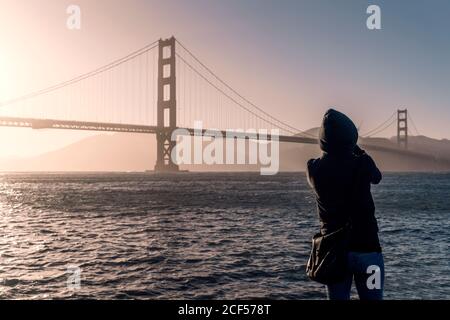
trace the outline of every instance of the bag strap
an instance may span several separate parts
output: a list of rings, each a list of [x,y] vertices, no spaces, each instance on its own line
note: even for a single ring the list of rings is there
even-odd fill
[[[348,223],[352,224],[352,219],[351,215],[353,207],[351,204],[353,203],[354,196],[357,194],[360,180],[362,172],[362,158],[364,154],[360,154],[362,155],[356,155],[356,172],[353,177],[351,186],[350,191],[348,197],[348,203],[350,204],[348,210],[349,213],[347,219]]]

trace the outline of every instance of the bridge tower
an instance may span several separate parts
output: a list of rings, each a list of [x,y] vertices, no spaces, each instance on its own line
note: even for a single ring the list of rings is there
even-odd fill
[[[408,148],[408,125],[407,120],[408,118],[407,109],[403,109],[405,110],[397,110],[397,140],[398,146],[403,148],[406,149]]]
[[[175,44],[175,37],[168,38],[170,39],[159,40],[158,69],[158,86],[157,115],[157,132],[156,136],[157,142],[157,159],[155,167],[155,172],[176,172],[179,170],[178,165],[172,162],[171,157],[172,150],[176,147],[176,141],[171,141],[171,133],[175,130],[177,125],[176,120],[176,75]]]

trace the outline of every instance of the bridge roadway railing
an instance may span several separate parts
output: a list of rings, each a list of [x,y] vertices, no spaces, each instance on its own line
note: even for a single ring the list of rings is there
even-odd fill
[[[0,117],[0,126],[13,127],[26,127],[34,129],[58,129],[77,130],[100,131],[142,133],[154,134],[163,129],[156,126],[128,124],[96,122],[76,121],[48,119],[25,118],[11,117]],[[187,134],[193,136],[197,134],[213,137],[219,136],[231,138],[253,140],[277,140],[280,142],[308,144],[318,144],[318,140],[313,138],[298,136],[275,135],[256,133],[250,133],[242,131],[220,130],[214,130],[186,128],[177,128]],[[362,142],[361,147],[370,151],[378,151],[419,158],[424,160],[443,161],[450,165],[450,159],[439,159],[432,155],[399,148],[376,145],[369,144]]]

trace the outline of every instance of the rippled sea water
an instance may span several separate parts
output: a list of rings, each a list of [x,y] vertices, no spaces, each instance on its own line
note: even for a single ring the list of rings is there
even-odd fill
[[[313,196],[302,173],[285,173],[274,176],[261,176],[255,173],[187,173],[174,175],[128,174],[2,174],[0,178],[0,298],[47,299],[51,298],[144,299],[224,299],[247,298],[300,299],[321,299],[326,297],[322,286],[308,280],[304,271],[310,245],[310,237],[319,229]],[[385,297],[389,299],[450,299],[450,174],[393,174],[385,174],[382,184],[373,188],[386,266]],[[82,286],[76,292],[67,288],[68,265],[80,266]]]

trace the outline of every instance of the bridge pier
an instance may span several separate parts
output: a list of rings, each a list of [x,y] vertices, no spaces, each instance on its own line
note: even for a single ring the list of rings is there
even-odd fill
[[[159,39],[158,70],[158,90],[157,113],[157,132],[156,136],[157,142],[157,160],[154,168],[155,172],[178,172],[180,167],[172,161],[171,156],[172,151],[176,146],[176,142],[171,139],[172,132],[176,129],[177,125],[176,120],[176,71],[175,38],[173,37],[163,40]]]
[[[156,133],[157,145],[157,161],[154,170],[157,172],[178,172],[179,170],[178,165],[172,162],[171,155],[172,150],[176,147],[176,142],[171,140],[172,130],[160,130]]]

